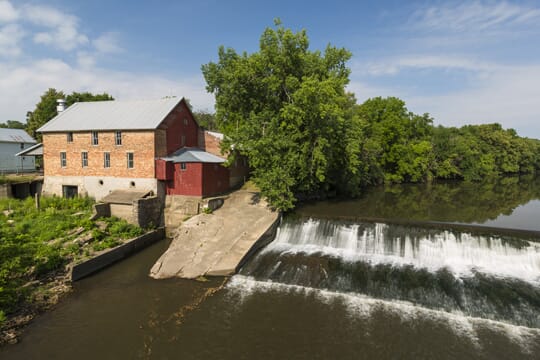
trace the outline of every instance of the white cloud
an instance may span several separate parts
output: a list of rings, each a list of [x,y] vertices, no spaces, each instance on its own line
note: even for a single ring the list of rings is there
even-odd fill
[[[0,23],[4,23],[11,22],[17,20],[19,15],[18,12],[12,5],[9,1],[5,0],[0,0]]]
[[[354,79],[348,87],[355,92],[360,103],[371,97],[380,96],[384,97],[395,96],[404,100],[410,110],[416,113],[428,113],[435,118],[435,123],[447,126],[461,126],[467,124],[491,123],[496,122],[501,123],[503,127],[516,129],[520,135],[529,137],[540,138],[540,88],[537,83],[540,78],[540,65],[526,65],[522,66],[499,66],[491,71],[485,72],[482,77],[477,77],[473,87],[463,87],[456,91],[444,94],[431,94],[421,89],[398,86],[379,87],[369,82]]]
[[[24,36],[24,32],[20,26],[16,24],[10,24],[0,28],[0,58],[5,57],[13,57],[17,56],[21,54],[20,41]]]
[[[447,55],[404,55],[389,59],[380,59],[375,62],[367,62],[365,63],[357,62],[353,64],[353,71],[355,74],[376,76],[387,75],[394,75],[405,69],[453,69],[469,71],[493,71],[499,69],[498,65],[468,57]]]
[[[96,39],[92,41],[93,44],[97,51],[101,53],[118,53],[123,51],[119,44],[119,34],[114,32],[110,32],[103,34]]]
[[[473,31],[482,31],[504,27],[533,24],[540,19],[540,9],[536,8],[532,8],[525,5],[510,3],[505,1],[499,2],[487,1],[464,1],[462,2],[451,2],[445,3],[439,6],[431,6],[420,9],[414,13],[409,22],[410,24],[434,30],[449,30],[458,32]]]
[[[196,109],[213,108],[213,97],[206,93],[202,76],[185,79],[177,79],[147,74],[128,73],[92,68],[85,68],[77,66],[72,66],[60,60],[54,59],[44,59],[24,65],[14,63],[9,65],[0,63],[0,95],[1,122],[10,119],[25,120],[25,113],[33,109],[44,91],[51,87],[67,92],[78,91],[89,91],[95,93],[107,92],[119,100],[157,98],[174,95],[188,97]]]
[[[27,5],[22,8],[23,19],[31,23],[50,29],[49,31],[43,31],[34,35],[33,39],[37,44],[51,45],[56,48],[66,51],[71,51],[82,45],[87,44],[89,41],[86,35],[79,33],[78,26],[79,19],[75,16],[63,12],[51,7],[36,5]]]

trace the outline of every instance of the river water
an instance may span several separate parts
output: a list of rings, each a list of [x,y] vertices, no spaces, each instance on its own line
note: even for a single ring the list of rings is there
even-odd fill
[[[540,182],[506,179],[496,184],[468,184],[452,183],[372,189],[366,196],[356,201],[322,202],[305,205],[283,220],[275,240],[249,261],[238,274],[229,279],[215,278],[207,282],[150,279],[147,275],[150,268],[167,246],[166,242],[157,244],[127,260],[75,284],[74,292],[54,310],[36,319],[27,329],[20,344],[0,349],[0,359],[180,359],[268,359],[283,358],[314,359],[540,359],[540,243],[534,234],[511,235],[493,230],[453,228],[451,224],[460,223],[539,230]],[[433,227],[423,221],[447,222],[451,225]]]

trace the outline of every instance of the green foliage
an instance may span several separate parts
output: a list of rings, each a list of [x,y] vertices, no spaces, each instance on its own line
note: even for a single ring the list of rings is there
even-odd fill
[[[207,90],[216,96],[216,121],[219,128],[226,136],[223,146],[228,149],[232,146],[248,158],[253,169],[252,179],[274,206],[283,210],[293,208],[297,194],[307,194],[329,191],[343,181],[343,171],[351,170],[351,176],[356,174],[355,160],[350,161],[345,155],[356,150],[347,143],[354,140],[345,136],[353,120],[351,97],[345,90],[350,70],[344,65],[351,55],[347,50],[328,46],[323,53],[309,50],[309,41],[305,31],[295,33],[276,22],[276,28],[267,28],[261,36],[259,52],[238,54],[233,49],[220,47],[218,62],[203,65],[202,70],[207,83]]]
[[[21,129],[25,129],[26,125],[26,124],[16,120],[8,120],[4,123],[0,123],[0,128]]]
[[[67,263],[90,255],[95,251],[117,246],[124,239],[129,239],[143,234],[143,229],[116,218],[106,218],[96,222],[89,220],[93,200],[81,197],[69,199],[58,197],[43,197],[41,201],[41,209],[37,211],[32,197],[25,200],[7,199],[0,199],[0,311],[4,314],[10,314],[23,302],[27,300],[35,289],[24,285],[61,268]]]
[[[218,126],[217,126],[215,113],[213,113],[206,111],[196,111],[192,113],[194,114],[195,119],[200,126],[208,130],[212,131],[216,131],[218,130]]]
[[[315,197],[335,194],[349,196],[357,196],[365,186],[383,183],[423,182],[438,178],[475,181],[502,174],[535,173],[540,167],[540,141],[518,137],[514,129],[504,130],[497,124],[466,126],[459,129],[453,128],[433,127],[429,114],[418,115],[408,111],[403,101],[394,97],[370,99],[357,106],[354,97],[345,91],[350,72],[346,65],[351,55],[346,49],[329,46],[322,52],[309,50],[309,40],[304,30],[295,33],[276,20],[276,28],[266,28],[261,37],[259,51],[251,54],[237,52],[230,48],[219,47],[217,63],[211,62],[201,67],[207,84],[207,90],[216,96],[215,124],[226,136],[222,144],[224,150],[234,149],[248,157],[252,170],[252,180],[274,207],[284,210],[293,208],[297,198]]]
[[[81,93],[75,92],[66,96],[63,91],[58,91],[53,88],[49,88],[41,97],[34,110],[27,113],[27,121],[26,130],[28,133],[39,141],[41,141],[42,135],[36,132],[38,129],[57,115],[57,99],[65,99],[67,107],[76,102],[103,101],[104,100],[114,100],[113,97],[106,93],[100,94],[92,94],[88,92]]]

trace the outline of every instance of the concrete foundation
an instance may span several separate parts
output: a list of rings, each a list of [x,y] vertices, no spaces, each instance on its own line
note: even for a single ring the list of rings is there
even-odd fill
[[[63,186],[77,186],[77,191],[79,196],[89,196],[98,201],[114,190],[150,190],[157,194],[164,193],[160,186],[158,190],[158,180],[154,178],[128,178],[106,177],[82,176],[46,176],[44,182],[42,191],[44,195],[52,195],[63,196]]]

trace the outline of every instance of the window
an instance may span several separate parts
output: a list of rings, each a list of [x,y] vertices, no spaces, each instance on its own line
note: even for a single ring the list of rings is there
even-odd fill
[[[24,143],[20,143],[20,149],[23,150],[24,148]]]
[[[68,132],[67,135],[67,142],[69,143],[73,142],[73,134],[72,132]]]
[[[68,198],[74,198],[78,196],[78,186],[68,185],[63,185],[62,188],[63,197]]]
[[[186,171],[186,164],[187,163],[183,162],[181,163],[180,164],[180,168],[182,171]]]
[[[184,125],[188,125],[188,120],[189,119],[185,118],[182,120],[184,121]]]
[[[104,168],[110,168],[110,153],[108,152],[104,152]]]
[[[81,160],[82,166],[83,168],[88,166],[88,152],[81,152]]]
[[[127,168],[132,169],[130,168],[134,168],[134,153],[132,152],[128,152],[127,155]]]
[[[122,132],[120,131],[116,131],[115,134],[115,143],[117,146],[122,145]]]
[[[66,152],[60,152],[60,163],[61,167],[66,167],[67,165],[67,163]]]
[[[181,138],[181,146],[185,146],[186,140],[186,139],[185,135],[182,135]]]
[[[99,142],[98,137],[98,132],[96,131],[92,131],[92,145],[97,146]]]

